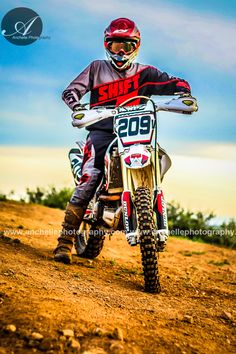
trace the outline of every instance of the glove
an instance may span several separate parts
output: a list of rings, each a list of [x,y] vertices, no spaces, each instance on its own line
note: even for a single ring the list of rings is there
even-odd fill
[[[192,97],[191,94],[192,93],[186,93],[188,92],[179,91],[181,92],[176,92],[173,94],[181,97]]]
[[[73,108],[73,112],[76,112],[81,110],[85,110],[87,108],[85,106],[88,104],[82,104],[78,103],[76,104],[75,104]]]
[[[78,111],[82,109],[81,106],[81,104],[80,103],[76,103],[73,107],[73,111],[76,112],[74,111]]]

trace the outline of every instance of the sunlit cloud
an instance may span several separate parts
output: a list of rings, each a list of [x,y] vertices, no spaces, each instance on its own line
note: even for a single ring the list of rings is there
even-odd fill
[[[235,217],[235,197],[236,189],[235,185],[236,171],[235,158],[234,160],[205,157],[185,156],[171,154],[172,166],[165,176],[163,184],[164,193],[167,201],[177,200],[182,206],[191,210],[209,212],[213,211],[219,216],[225,217],[228,216]],[[64,148],[13,147],[6,147],[0,146],[0,162],[2,170],[0,177],[0,192],[8,193],[13,189],[20,195],[24,194],[26,187],[35,188],[38,186],[46,187],[51,184],[60,187],[64,186],[73,187],[74,184],[67,155],[69,150]],[[20,174],[15,172],[20,170]]]
[[[225,159],[189,156],[172,155],[172,167],[168,172],[165,178],[163,186],[166,196],[168,200],[176,200],[191,210],[201,210],[205,212],[210,212],[212,211],[219,216],[229,216],[236,217],[235,202],[236,186],[235,188],[236,168],[235,160],[228,160],[226,154]]]

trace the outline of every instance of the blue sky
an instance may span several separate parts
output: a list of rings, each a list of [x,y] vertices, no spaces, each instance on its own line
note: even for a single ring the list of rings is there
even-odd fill
[[[236,119],[235,121],[236,73],[236,2],[215,0],[191,2],[184,0],[167,0],[125,1],[103,0],[95,2],[80,0],[17,1],[7,0],[1,2],[0,19],[12,8],[25,6],[31,8],[39,14],[43,22],[43,36],[50,36],[50,39],[38,41],[28,46],[17,46],[8,42],[0,34],[0,108],[1,129],[0,134],[0,145],[48,146],[71,146],[81,133],[70,125],[70,111],[61,100],[61,92],[78,73],[94,59],[105,58],[103,46],[103,31],[112,19],[125,16],[135,20],[141,32],[142,42],[138,61],[153,65],[169,73],[186,79],[191,85],[193,95],[199,99],[199,112],[192,116],[162,113],[160,121],[160,135],[161,143],[168,148],[168,144],[174,149],[182,144],[184,153],[184,143],[235,143]]]

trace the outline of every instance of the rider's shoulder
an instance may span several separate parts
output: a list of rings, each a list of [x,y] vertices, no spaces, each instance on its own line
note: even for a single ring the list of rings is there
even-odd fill
[[[107,64],[107,60],[98,59],[94,60],[89,64],[94,67],[98,67],[103,66]]]
[[[145,64],[136,62],[136,63],[133,64],[136,65],[139,71],[140,70],[155,71],[156,71],[160,72],[161,70],[154,66],[149,64]]]
[[[111,67],[110,63],[106,60],[97,59],[93,61],[92,61],[89,66],[91,71],[95,73],[97,73],[99,71],[106,71]]]

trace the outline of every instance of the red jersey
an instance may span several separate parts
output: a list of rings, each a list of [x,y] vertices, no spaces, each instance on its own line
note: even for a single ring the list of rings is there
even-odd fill
[[[181,92],[190,93],[190,85],[184,80],[170,76],[166,73],[161,71],[154,67],[137,63],[133,63],[130,68],[123,71],[119,71],[114,68],[108,60],[97,60],[92,62],[89,66],[74,79],[62,94],[62,97],[66,104],[73,110],[74,106],[78,104],[83,95],[90,91],[90,104],[91,108],[95,106],[108,106],[106,105],[116,106],[123,102],[129,98],[139,95],[147,96],[158,95],[172,95],[177,92]],[[112,119],[107,119],[89,126],[88,130],[100,130],[113,131],[113,126]],[[132,105],[140,104],[145,102],[145,100],[139,99],[131,102]]]

